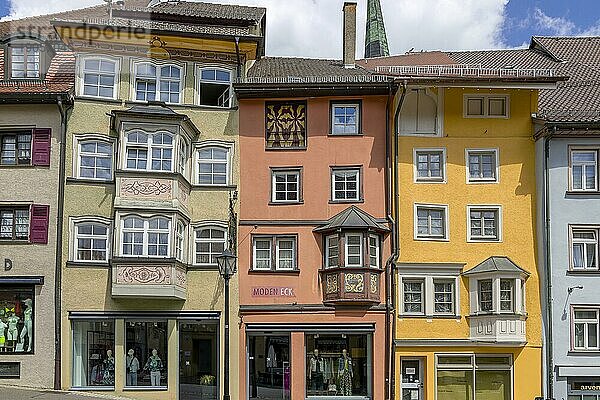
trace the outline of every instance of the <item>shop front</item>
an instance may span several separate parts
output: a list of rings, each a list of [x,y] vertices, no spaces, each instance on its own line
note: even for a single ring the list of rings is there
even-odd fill
[[[600,377],[587,377],[589,378],[581,377],[574,378],[567,378],[567,385],[568,400],[600,400]]]
[[[246,362],[245,367],[246,385],[245,398],[251,400],[337,399],[382,399],[385,382],[384,375],[385,352],[384,341],[384,319],[382,315],[375,323],[311,323],[299,322],[295,324],[283,323],[245,323]],[[375,330],[376,326],[381,328],[381,332]],[[290,315],[290,320],[299,318]]]
[[[221,375],[220,364],[220,313],[195,312],[89,313],[73,311],[70,315],[72,337],[71,386],[72,390],[108,391],[131,397],[190,400],[218,400]]]

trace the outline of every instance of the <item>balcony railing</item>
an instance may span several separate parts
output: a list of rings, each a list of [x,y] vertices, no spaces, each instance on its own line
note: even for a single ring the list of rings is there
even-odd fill
[[[187,279],[186,267],[177,261],[172,259],[153,259],[149,258],[137,259],[118,258],[111,261],[112,267],[112,297],[118,297],[141,298],[154,298],[175,299],[186,300]]]
[[[518,314],[484,314],[480,315],[472,315],[469,317],[470,333],[471,339],[475,341],[502,343],[526,343],[526,316]]]
[[[380,276],[383,271],[379,269],[372,268],[348,267],[341,267],[337,268],[329,268],[320,270],[322,283],[323,301],[326,304],[361,304],[370,305],[381,303],[380,292]]]

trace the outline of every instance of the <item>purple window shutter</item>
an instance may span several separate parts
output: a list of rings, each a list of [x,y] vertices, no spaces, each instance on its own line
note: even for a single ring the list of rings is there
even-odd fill
[[[33,133],[32,160],[32,165],[39,166],[50,166],[51,137],[51,129],[44,128],[46,129],[35,129]]]
[[[31,209],[30,228],[30,242],[40,244],[48,244],[49,213],[50,205],[32,205]]]

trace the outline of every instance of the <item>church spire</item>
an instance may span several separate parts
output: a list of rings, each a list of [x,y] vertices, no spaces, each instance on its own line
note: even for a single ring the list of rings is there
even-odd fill
[[[368,0],[365,46],[365,58],[372,58],[376,57],[389,56],[389,52],[383,17],[380,0]]]

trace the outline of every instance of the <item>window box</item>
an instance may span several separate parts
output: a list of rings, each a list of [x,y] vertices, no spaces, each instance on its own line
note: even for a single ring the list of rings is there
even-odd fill
[[[257,235],[252,238],[253,242],[252,263],[252,271],[279,272],[293,272],[298,271],[297,242],[297,235]]]
[[[414,183],[446,183],[446,152],[445,148],[432,148],[430,149],[414,149],[413,153],[414,163]]]
[[[421,204],[414,204],[414,236],[415,240],[422,240],[445,241],[449,240],[448,225],[448,205]]]
[[[502,206],[487,206],[471,205],[467,207],[468,223],[467,230],[467,242],[502,242]]]
[[[331,170],[331,202],[340,203],[344,203],[359,202],[363,200],[362,185],[362,168],[332,167]]]
[[[298,167],[292,168],[271,168],[271,177],[272,181],[271,192],[271,204],[297,204],[302,202],[302,168]]]
[[[362,120],[361,115],[361,101],[349,101],[347,102],[331,102],[330,107],[331,135],[337,136],[360,135],[361,133]]]
[[[498,149],[468,149],[465,151],[466,159],[466,164],[467,184],[488,183],[498,183],[499,179],[499,174]]]
[[[492,94],[488,95],[469,94],[464,95],[463,114],[463,118],[509,118],[510,114],[510,99],[508,95],[498,95]]]
[[[307,145],[307,101],[279,101],[277,102],[265,102],[265,131],[266,149],[273,150],[299,150],[306,149]]]

